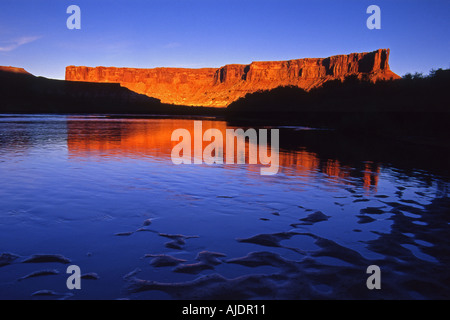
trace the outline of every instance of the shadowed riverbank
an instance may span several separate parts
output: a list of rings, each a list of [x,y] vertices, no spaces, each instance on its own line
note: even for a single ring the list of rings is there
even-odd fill
[[[150,115],[169,116],[208,116],[224,118],[233,125],[295,125],[333,129],[345,134],[375,136],[416,144],[449,148],[447,125],[450,121],[449,99],[447,89],[450,85],[450,70],[439,69],[431,72],[429,76],[409,75],[397,80],[372,82],[360,80],[355,77],[349,77],[344,81],[337,80],[327,82],[321,87],[307,92],[299,87],[279,87],[273,90],[256,92],[234,102],[226,108],[192,107],[162,104],[158,99],[138,94],[117,84],[111,83],[96,83],[53,80],[34,76],[27,73],[0,71],[0,95],[2,99],[0,113],[30,114],[112,114],[145,117]]]
[[[173,115],[205,115],[212,116],[224,114],[222,109],[198,107],[189,107],[164,104],[158,99],[139,94],[121,86],[117,83],[103,83],[79,82],[49,79],[35,76],[25,72],[11,72],[11,68],[2,68],[0,72],[0,94],[1,100],[0,113],[9,114],[129,114],[140,115],[144,114]]]
[[[231,104],[227,109],[227,119],[233,123],[244,123],[250,121],[262,124],[280,124],[332,128],[345,133],[387,137],[391,139],[423,144],[449,147],[447,136],[450,117],[448,88],[450,84],[450,70],[436,70],[426,77],[419,75],[406,75],[403,79],[373,83],[350,77],[343,82],[338,81],[328,82],[321,87],[307,92],[297,87],[282,87],[269,91],[264,91],[251,94]]]

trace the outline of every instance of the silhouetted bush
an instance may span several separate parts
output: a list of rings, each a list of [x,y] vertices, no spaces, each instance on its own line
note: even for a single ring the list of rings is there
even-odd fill
[[[334,128],[342,131],[395,136],[412,139],[446,139],[450,117],[450,107],[448,89],[450,85],[450,70],[438,69],[431,72],[429,76],[424,77],[419,74],[407,75],[402,79],[391,81],[381,81],[374,83],[351,77],[342,82],[338,80],[327,82],[323,86],[307,92],[297,87],[282,87],[271,90],[249,94],[229,105],[227,109],[227,120],[232,121],[259,121],[272,124],[279,123]]]

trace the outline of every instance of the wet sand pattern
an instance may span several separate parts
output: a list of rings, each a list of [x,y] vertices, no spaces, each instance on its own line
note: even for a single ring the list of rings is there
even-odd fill
[[[430,218],[428,208],[438,209],[432,211],[446,219],[447,223],[432,231],[424,231],[427,229],[416,226],[415,241],[401,234],[382,234],[380,238],[366,242],[369,248],[385,256],[381,259],[369,260],[356,251],[311,233],[286,232],[271,234],[262,234],[245,239],[237,239],[242,243],[252,243],[265,247],[281,247],[280,242],[297,235],[302,235],[314,239],[314,244],[320,249],[307,252],[302,251],[305,256],[299,255],[297,260],[286,259],[280,254],[268,251],[249,252],[246,256],[233,258],[215,263],[238,264],[252,269],[267,265],[278,271],[266,274],[251,274],[230,279],[216,273],[201,276],[191,281],[170,283],[140,279],[134,275],[126,279],[128,292],[132,294],[149,291],[162,291],[177,299],[247,299],[251,298],[270,299],[348,299],[421,298],[447,298],[450,275],[445,264],[437,266],[419,258],[401,245],[405,243],[415,244],[431,255],[448,251],[450,242],[446,240],[439,250],[429,245],[420,245],[419,238],[432,241],[431,236],[436,239],[442,232],[449,232],[448,199],[441,199],[426,207],[422,212],[422,219]],[[384,269],[383,291],[372,292],[361,286],[360,279],[355,279],[355,274],[363,274],[368,266],[373,264],[382,265]],[[330,257],[346,262],[346,266],[331,266],[317,261],[317,257]],[[197,264],[183,265],[195,274],[205,269],[213,269],[212,265]],[[224,257],[224,254],[200,252],[198,256],[205,255],[209,257]],[[367,207],[365,213],[380,214],[372,208]],[[398,222],[406,217],[400,215],[392,218]],[[399,264],[398,260],[410,262]],[[405,221],[401,221],[401,225],[405,225]],[[173,270],[178,273],[178,267]]]

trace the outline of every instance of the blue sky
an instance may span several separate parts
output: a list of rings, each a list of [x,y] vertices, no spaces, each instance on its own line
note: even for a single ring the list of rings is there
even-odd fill
[[[326,57],[331,55],[370,51],[380,48],[391,48],[390,66],[393,71],[401,75],[416,71],[428,73],[431,68],[450,68],[450,18],[450,1],[446,0],[326,0],[294,1],[278,0],[63,0],[0,0],[0,65],[23,67],[35,75],[63,79],[66,65],[134,67],[142,68],[163,67],[217,67],[233,63],[247,64],[253,61],[284,60],[308,57]],[[369,30],[366,26],[367,15],[366,10],[371,3],[381,7],[381,30]],[[67,7],[74,4],[81,8],[81,30],[67,30]]]

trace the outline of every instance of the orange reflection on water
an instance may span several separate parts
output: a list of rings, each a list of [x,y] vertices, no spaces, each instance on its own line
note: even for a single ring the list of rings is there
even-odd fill
[[[89,157],[91,160],[96,157],[103,158],[107,157],[119,160],[124,157],[141,158],[170,159],[173,147],[180,142],[171,140],[173,131],[180,128],[187,129],[191,134],[192,158],[196,152],[203,152],[204,148],[212,142],[202,141],[200,150],[194,150],[194,121],[183,119],[152,119],[138,120],[134,119],[118,120],[111,119],[79,120],[74,120],[67,121],[68,135],[67,142],[70,159],[76,159]],[[319,172],[324,173],[328,179],[338,180],[349,185],[351,168],[342,165],[338,160],[330,159],[323,161],[314,153],[304,150],[280,150],[279,155],[279,171],[289,176],[298,176],[307,177]],[[207,130],[213,128],[218,129],[222,134],[224,142],[224,147],[221,151],[224,159],[224,167],[233,168],[226,161],[226,129],[237,129],[228,125],[223,121],[216,121],[202,120],[202,135]],[[366,164],[362,179],[364,188],[369,189],[378,184],[379,165]],[[249,165],[245,167],[251,172],[259,172],[261,164],[258,157],[257,165]],[[245,156],[245,163],[249,164],[249,143],[246,141]],[[235,163],[238,151],[235,143]]]
[[[67,124],[68,128],[68,138],[67,140],[70,158],[99,156],[100,157],[134,157],[138,158],[146,156],[161,157],[170,157],[171,151],[176,142],[171,142],[171,135],[174,130],[190,124],[191,122],[180,120],[169,121],[165,124],[158,120],[108,120],[73,121],[69,120]]]
[[[379,165],[375,165],[371,163],[366,162],[365,167],[363,178],[363,186],[366,191],[372,190],[377,192],[377,188],[379,179],[380,167]]]

